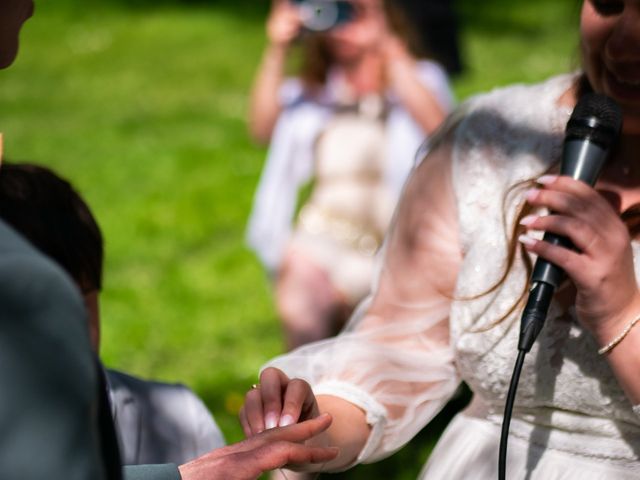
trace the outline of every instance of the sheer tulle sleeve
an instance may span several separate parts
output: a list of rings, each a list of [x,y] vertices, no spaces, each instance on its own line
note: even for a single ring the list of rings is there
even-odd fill
[[[431,153],[414,170],[406,186],[391,229],[380,256],[377,276],[371,296],[362,303],[345,329],[338,337],[306,346],[276,359],[266,365],[279,368],[291,377],[303,378],[311,384],[316,394],[341,397],[363,409],[372,428],[369,438],[357,461],[366,463],[375,461],[389,455],[404,445],[437,414],[455,391],[459,382],[449,341],[449,308],[461,257],[458,236],[455,203],[451,179],[451,143],[445,134],[432,148]]]

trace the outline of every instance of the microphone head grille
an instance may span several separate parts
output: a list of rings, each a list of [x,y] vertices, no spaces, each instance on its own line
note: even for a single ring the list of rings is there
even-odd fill
[[[616,102],[604,95],[595,93],[587,93],[581,97],[572,114],[567,126],[566,134],[568,138],[587,138],[608,148],[617,138],[620,132],[622,125],[622,111]]]

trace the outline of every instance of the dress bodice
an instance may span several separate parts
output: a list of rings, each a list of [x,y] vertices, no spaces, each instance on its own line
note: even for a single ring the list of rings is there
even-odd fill
[[[315,149],[316,175],[320,180],[327,181],[345,179],[382,181],[386,160],[384,156],[385,140],[384,124],[381,119],[365,117],[354,112],[336,114],[327,124],[317,139]]]
[[[383,120],[379,115],[365,115],[350,111],[336,113],[320,134],[316,142],[315,151],[315,178],[313,192],[305,209],[313,208],[317,214],[333,217],[339,217],[354,224],[354,228],[374,231],[375,238],[382,238],[389,224],[395,203],[395,198],[384,177],[387,159],[384,154],[387,137]]]
[[[495,286],[504,270],[507,256],[507,240],[526,189],[511,188],[520,182],[537,178],[560,159],[565,125],[571,112],[558,104],[558,99],[570,86],[575,76],[562,76],[532,87],[517,86],[472,100],[456,134],[453,157],[453,176],[458,206],[461,241],[464,256],[450,318],[451,336],[459,375],[468,383],[482,405],[480,415],[501,422],[504,403],[517,352],[520,307],[494,326],[518,300],[528,281],[523,261],[517,261],[505,282],[492,293],[475,297]],[[577,321],[572,307],[566,308],[553,302],[545,327],[525,362],[519,386],[514,417],[523,421],[514,423],[511,433],[546,446],[588,456],[601,456],[621,462],[637,461],[640,451],[640,418],[635,414],[604,357],[597,355],[597,343]],[[636,272],[640,271],[640,263],[636,262]]]

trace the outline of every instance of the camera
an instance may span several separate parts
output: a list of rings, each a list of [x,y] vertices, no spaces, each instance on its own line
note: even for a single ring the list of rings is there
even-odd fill
[[[355,16],[355,7],[349,0],[294,0],[294,2],[299,8],[303,26],[308,30],[318,32],[326,31],[353,20]]]

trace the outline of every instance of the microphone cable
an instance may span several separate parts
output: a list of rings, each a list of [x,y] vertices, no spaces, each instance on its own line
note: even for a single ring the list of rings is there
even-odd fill
[[[524,362],[526,352],[522,350],[519,350],[516,362],[512,376],[506,401],[501,433],[499,452],[499,480],[505,480],[506,472],[506,463],[508,439],[510,425],[514,403],[520,376]]]
[[[580,98],[567,124],[561,166],[561,174],[594,186],[611,148],[618,139],[622,125],[622,112],[619,106],[611,99],[601,94],[589,93]],[[542,258],[538,258],[533,269],[528,300],[522,313],[517,357],[506,399],[500,441],[498,467],[499,480],[506,480],[506,464],[509,429],[518,386],[526,354],[530,351],[544,325],[554,293],[566,276],[561,268]],[[546,232],[543,241],[571,249],[574,248],[568,238]]]
[[[554,285],[544,282],[535,282],[529,292],[529,297],[521,318],[521,329],[518,350],[518,354],[512,375],[506,400],[501,433],[499,452],[499,480],[506,480],[506,463],[509,429],[518,386],[521,373],[526,355],[531,349],[545,322],[555,289]],[[552,234],[545,234],[545,240],[554,243],[560,243],[567,244],[566,239]],[[565,274],[558,268],[554,266],[561,273],[557,278],[559,284]],[[535,268],[532,276],[535,277]]]

